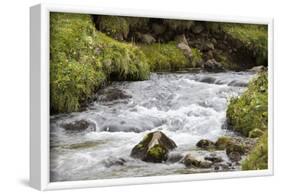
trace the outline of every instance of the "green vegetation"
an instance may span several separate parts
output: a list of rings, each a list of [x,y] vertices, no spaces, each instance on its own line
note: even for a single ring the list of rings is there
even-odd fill
[[[96,31],[90,16],[81,14],[74,14],[52,13],[50,22],[51,28],[50,34],[51,38],[50,49],[50,74],[51,80],[50,84],[51,92],[51,113],[78,111],[82,104],[99,88],[107,81],[111,79],[122,80],[143,80],[149,78],[149,67],[143,53],[136,47],[130,44],[119,42],[108,37],[103,33]]]
[[[166,156],[167,152],[167,150],[163,147],[160,145],[156,145],[154,146],[148,150],[147,154],[150,159],[150,157],[153,158],[154,161],[161,161],[166,158],[162,158],[165,156]]]
[[[268,136],[266,132],[259,140],[259,141],[255,147],[248,156],[243,162],[242,165],[242,169],[245,170],[254,170],[267,169],[268,167]]]
[[[215,143],[216,148],[220,150],[222,150],[226,149],[227,146],[232,143],[232,141],[230,137],[227,137],[223,136],[219,138]]]
[[[196,49],[192,49],[192,57],[190,58],[186,57],[181,49],[178,48],[176,43],[174,42],[170,42],[163,44],[157,43],[149,45],[139,45],[140,48],[143,52],[148,60],[148,62],[150,66],[151,71],[174,71],[181,70],[185,68],[187,68],[196,67],[202,60],[202,55],[200,51]]]
[[[101,30],[108,35],[118,40],[123,40],[125,37],[126,39],[129,32],[129,26],[126,19],[124,17],[108,16],[100,16],[99,19],[99,29]]]
[[[268,152],[268,138],[267,134],[268,112],[268,85],[267,72],[261,72],[258,76],[251,81],[247,89],[241,97],[231,99],[227,112],[227,116],[229,120],[229,123],[233,126],[234,130],[241,132],[243,135],[255,138],[260,137],[259,141],[251,152],[243,162],[242,167],[243,170],[252,170],[265,169],[267,168]]]
[[[243,135],[248,136],[251,131],[257,128],[263,131],[267,131],[268,115],[268,85],[267,72],[262,72],[255,78],[250,82],[248,88],[241,97],[231,99],[227,111],[227,116],[229,123],[233,128],[235,130],[242,133]]]
[[[243,45],[244,46],[251,51],[252,51],[253,55],[256,59],[257,66],[258,65],[262,65],[266,66],[267,64],[267,50],[268,52],[267,43],[268,39],[267,26],[262,25],[244,24],[221,24],[223,31],[234,39],[239,40]]]

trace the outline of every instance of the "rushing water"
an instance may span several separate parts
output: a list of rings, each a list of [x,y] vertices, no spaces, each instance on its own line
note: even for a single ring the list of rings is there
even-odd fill
[[[227,104],[229,97],[241,94],[253,74],[248,72],[229,72],[225,73],[184,73],[152,74],[150,80],[133,82],[116,82],[99,92],[96,101],[88,106],[87,111],[52,116],[50,133],[51,155],[50,161],[51,171],[51,181],[65,181],[145,176],[190,173],[215,171],[211,169],[189,169],[180,163],[172,163],[168,162],[159,164],[144,162],[130,157],[130,150],[150,131],[161,130],[169,137],[174,140],[178,147],[169,154],[181,153],[179,154],[191,153],[203,156],[209,153],[197,149],[195,145],[198,140],[205,138],[215,141],[220,136],[231,133],[225,129],[226,111]],[[86,119],[90,124],[86,131],[67,131],[61,126],[66,123],[73,122]],[[115,91],[122,91],[125,98],[110,101],[106,100],[106,95]],[[227,160],[223,151],[216,153]],[[240,170],[238,165],[234,170]]]

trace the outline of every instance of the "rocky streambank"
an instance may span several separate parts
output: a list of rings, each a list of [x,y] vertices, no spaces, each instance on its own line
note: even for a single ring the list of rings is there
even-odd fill
[[[161,163],[179,163],[183,164],[187,168],[199,168],[211,169],[215,171],[221,170],[226,171],[234,170],[236,165],[241,165],[240,161],[253,149],[258,139],[252,138],[248,138],[240,136],[223,136],[218,138],[216,142],[213,142],[207,139],[202,139],[196,143],[197,150],[195,153],[193,149],[192,153],[187,150],[183,150],[183,152],[177,152],[177,154],[170,154],[170,152],[176,148],[176,143],[162,132],[161,131],[149,132],[142,141],[135,145],[131,152],[131,157],[136,158],[142,160],[146,162]],[[203,154],[200,153],[201,150],[204,150]],[[228,157],[222,157],[221,155],[224,155]]]

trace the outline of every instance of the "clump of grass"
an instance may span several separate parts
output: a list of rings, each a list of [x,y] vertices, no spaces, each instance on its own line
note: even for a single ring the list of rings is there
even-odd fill
[[[241,133],[247,137],[251,131],[257,128],[263,131],[267,131],[268,115],[268,85],[267,72],[262,72],[255,78],[250,82],[248,88],[241,97],[231,99],[227,111],[227,116],[229,124],[233,127],[233,129]]]
[[[222,30],[233,38],[239,40],[245,47],[251,51],[252,51],[253,56],[254,58],[255,56],[257,65],[262,65],[267,66],[267,55],[268,47],[267,49],[268,41],[268,35],[267,26],[263,25],[245,24],[221,24],[222,26]]]
[[[150,66],[150,70],[153,71],[177,71],[185,68],[196,67],[202,60],[202,55],[199,50],[195,49],[192,49],[192,57],[190,58],[186,57],[181,49],[178,48],[176,43],[174,42],[171,42],[167,43],[163,43],[161,44],[157,43],[149,45],[139,45],[140,48],[143,52],[148,60],[148,62]]]
[[[259,141],[255,147],[248,156],[242,163],[242,169],[245,170],[256,170],[267,169],[268,167],[268,136],[266,132],[259,140]]]
[[[129,32],[129,25],[125,17],[111,16],[99,16],[99,29],[108,35],[114,38],[119,40],[123,40],[123,38],[126,38]]]
[[[108,80],[112,79],[123,80],[143,80],[149,78],[149,67],[143,53],[137,47],[130,44],[119,42],[96,30],[90,16],[81,14],[51,13],[50,27],[50,63],[51,113],[78,111],[83,103],[99,88]]]

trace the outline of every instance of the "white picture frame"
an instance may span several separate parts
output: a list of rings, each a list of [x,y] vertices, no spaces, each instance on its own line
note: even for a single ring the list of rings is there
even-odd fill
[[[30,106],[31,113],[30,118],[30,185],[39,190],[48,190],[93,187],[98,187],[120,185],[139,184],[160,183],[182,181],[188,181],[213,179],[239,178],[243,177],[264,176],[273,175],[274,170],[273,165],[273,101],[273,18],[247,18],[235,16],[230,17],[222,16],[182,13],[173,11],[165,12],[154,10],[147,11],[147,10],[111,8],[93,7],[82,7],[64,5],[44,4],[40,4],[30,8],[30,49],[31,53],[30,58],[30,87],[31,91]],[[50,170],[49,161],[49,127],[50,123],[49,100],[49,12],[63,12],[112,15],[131,16],[141,16],[161,18],[182,19],[208,21],[237,22],[241,23],[268,24],[268,55],[269,89],[269,111],[268,136],[269,140],[268,157],[268,170],[241,171],[180,175],[157,176],[149,177],[109,179],[80,181],[50,182],[49,174]]]

